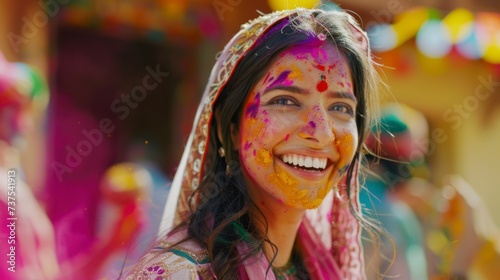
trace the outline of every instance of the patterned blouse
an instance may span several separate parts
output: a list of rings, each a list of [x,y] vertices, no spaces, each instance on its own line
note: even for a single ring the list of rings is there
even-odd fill
[[[126,280],[154,280],[177,279],[189,279],[193,280],[206,279],[215,279],[211,269],[211,265],[206,250],[201,248],[196,242],[190,240],[177,245],[173,246],[179,238],[177,237],[183,233],[180,232],[160,242],[153,248],[135,265]]]

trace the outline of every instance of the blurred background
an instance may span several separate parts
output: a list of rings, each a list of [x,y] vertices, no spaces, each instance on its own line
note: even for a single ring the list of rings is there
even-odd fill
[[[54,229],[56,255],[64,272],[64,262],[73,262],[84,251],[102,252],[109,245],[119,251],[120,244],[111,245],[109,240],[97,246],[95,240],[106,240],[107,227],[120,231],[137,228],[158,218],[151,213],[160,212],[169,181],[173,176],[189,133],[197,106],[216,55],[242,24],[258,15],[287,7],[316,5],[318,1],[294,0],[285,1],[269,0],[70,0],[16,1],[0,0],[0,50],[6,61],[27,63],[39,77],[37,82],[46,85],[27,108],[30,126],[17,136],[14,145],[19,151],[23,179],[47,215]],[[322,2],[322,9],[350,9],[370,36],[375,61],[381,64],[380,73],[390,90],[382,92],[383,102],[401,102],[423,113],[429,122],[428,180],[439,186],[444,175],[459,174],[480,194],[495,223],[500,225],[500,71],[500,2],[495,0],[382,0],[364,1],[338,0]],[[127,216],[141,206],[128,201],[145,193],[143,201],[153,202],[154,210],[133,217]],[[121,170],[112,168],[123,161],[134,164],[122,170],[138,170],[138,176],[117,181],[112,178]],[[130,237],[124,233],[123,243]]]

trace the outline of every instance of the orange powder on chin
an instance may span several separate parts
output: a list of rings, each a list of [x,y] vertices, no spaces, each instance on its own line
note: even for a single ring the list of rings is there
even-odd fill
[[[292,178],[288,173],[278,166],[276,166],[276,172],[271,174],[269,178],[270,183],[276,186],[286,197],[289,202],[294,202],[303,197],[307,194],[307,190],[301,191],[298,190],[298,181]]]
[[[316,195],[316,197],[311,199],[306,195],[310,192],[307,188],[302,190],[298,189],[298,181],[293,178],[284,170],[278,166],[276,168],[276,172],[271,174],[269,178],[270,183],[274,185],[284,194],[289,205],[300,205],[305,208],[310,209],[318,207],[322,202],[324,198],[328,192],[329,188],[328,186],[321,188]]]
[[[329,189],[330,191],[329,185],[326,185],[318,190],[318,193],[316,194],[316,198],[313,199],[303,204],[305,208],[310,209],[316,208],[319,207],[328,193]]]

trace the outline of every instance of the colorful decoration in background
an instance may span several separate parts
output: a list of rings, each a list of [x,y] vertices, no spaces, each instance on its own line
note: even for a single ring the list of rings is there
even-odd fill
[[[0,103],[9,101],[9,97],[17,96],[17,98],[23,97],[30,100],[43,94],[46,93],[46,86],[42,79],[40,74],[26,64],[17,62],[18,63],[11,63],[6,60],[5,59],[2,53],[0,53]]]
[[[318,6],[322,2],[319,0],[268,0],[269,7],[274,11],[287,10],[301,7],[304,8],[314,8]]]
[[[64,8],[61,19],[61,23],[77,26],[91,27],[120,36],[128,36],[145,38],[154,41],[167,41],[171,38],[177,42],[184,43],[191,45],[195,44],[201,39],[217,40],[222,34],[222,24],[213,13],[207,12],[213,9],[211,2],[193,4],[194,1],[178,0],[155,0],[147,1],[133,0],[129,1],[113,0],[94,1],[90,0],[74,0]]]
[[[424,7],[418,7],[406,11],[398,15],[392,24],[383,23],[369,27],[367,31],[371,41],[371,47],[374,52],[383,52],[395,49],[415,36],[417,48],[425,55],[431,58],[442,58],[454,51],[468,59],[482,59],[491,64],[500,64],[500,14],[484,12],[474,14],[464,8],[457,8],[444,17],[435,9]]]

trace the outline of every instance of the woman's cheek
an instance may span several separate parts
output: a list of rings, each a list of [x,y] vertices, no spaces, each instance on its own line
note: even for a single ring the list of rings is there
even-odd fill
[[[272,160],[272,156],[269,148],[265,146],[266,141],[265,137],[269,137],[269,121],[265,118],[260,118],[249,118],[244,121],[243,128],[244,133],[240,141],[243,152],[242,155],[244,161],[250,164],[249,168],[254,169],[254,171],[269,167]]]
[[[340,135],[336,137],[335,145],[341,156],[339,161],[338,166],[339,171],[344,172],[352,160],[354,156],[356,148],[357,139],[357,135],[349,131],[344,130]]]

